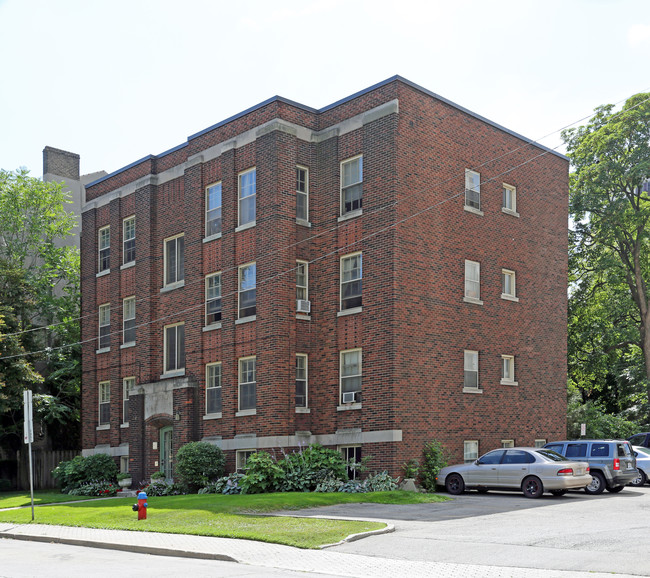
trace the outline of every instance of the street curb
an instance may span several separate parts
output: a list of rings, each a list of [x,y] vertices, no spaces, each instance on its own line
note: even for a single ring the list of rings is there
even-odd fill
[[[92,540],[85,540],[83,539],[17,534],[5,531],[0,533],[0,538],[6,538],[26,541],[30,541],[48,543],[57,543],[77,546],[90,547],[112,550],[117,550],[136,553],[141,553],[164,556],[179,557],[199,559],[216,560],[240,563],[240,561],[230,556],[222,554],[215,554],[204,552],[198,552],[157,547],[125,544],[100,542]]]
[[[395,526],[386,522],[382,522],[386,524],[385,528],[381,529],[358,533],[352,534],[348,536],[342,540],[336,543],[329,544],[323,545],[318,548],[323,549],[332,547],[359,540],[370,536],[391,533],[395,531]]]

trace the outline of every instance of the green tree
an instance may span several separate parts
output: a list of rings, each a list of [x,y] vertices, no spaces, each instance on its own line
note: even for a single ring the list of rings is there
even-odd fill
[[[34,390],[35,417],[52,427],[52,439],[57,447],[76,447],[78,435],[80,384],[80,348],[71,346],[79,341],[79,253],[76,247],[63,244],[76,223],[75,216],[64,210],[71,200],[60,183],[46,183],[31,177],[24,168],[14,172],[0,170],[0,308],[4,321],[0,329],[0,376],[0,397],[8,413],[3,412],[0,421],[0,444],[15,449],[21,443],[22,413],[22,389]]]
[[[570,183],[570,213],[574,223],[571,263],[571,291],[569,319],[569,363],[571,378],[583,391],[592,389],[601,393],[612,387],[623,391],[642,388],[646,407],[650,398],[650,295],[647,290],[650,279],[650,198],[648,192],[650,177],[650,94],[637,94],[626,101],[621,110],[616,112],[613,105],[600,106],[587,125],[563,131],[563,136],[573,168]],[[643,361],[643,372],[639,375],[639,358]],[[631,396],[625,403],[632,404],[633,392],[626,391]]]

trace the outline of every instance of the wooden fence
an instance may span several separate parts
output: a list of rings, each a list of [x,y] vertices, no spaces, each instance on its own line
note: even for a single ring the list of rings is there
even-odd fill
[[[34,490],[50,489],[58,487],[51,471],[62,461],[72,460],[75,456],[80,455],[80,451],[72,450],[55,451],[49,450],[32,450],[33,464],[33,476]],[[29,478],[29,452],[26,448],[18,452],[17,461],[18,461],[17,474],[17,489],[22,490],[29,490],[30,485]]]

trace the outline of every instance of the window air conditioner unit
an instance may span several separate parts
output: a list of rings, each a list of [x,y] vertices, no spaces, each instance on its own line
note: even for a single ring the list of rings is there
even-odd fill
[[[355,392],[344,392],[342,395],[342,399],[343,403],[354,403],[355,399]]]
[[[297,301],[297,312],[309,314],[311,309],[311,304],[309,300],[305,300],[299,299]]]

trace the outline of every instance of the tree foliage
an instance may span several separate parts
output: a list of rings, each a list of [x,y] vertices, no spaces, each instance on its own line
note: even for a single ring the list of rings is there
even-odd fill
[[[563,131],[563,136],[573,168],[570,183],[570,211],[573,223],[570,264],[569,344],[569,367],[571,384],[581,393],[583,402],[591,400],[605,411],[623,414],[631,409],[642,415],[648,409],[650,364],[650,296],[647,289],[650,278],[650,197],[648,191],[650,176],[650,94],[638,94],[628,99],[620,111],[615,111],[613,105],[600,106],[587,125]]]
[[[64,244],[75,224],[75,217],[64,209],[72,201],[59,183],[46,183],[31,177],[24,168],[14,172],[0,170],[0,410],[0,444],[16,450],[22,440],[22,389],[31,389],[34,393],[35,418],[48,425],[55,448],[76,447],[78,440],[81,372],[79,347],[69,347],[79,341],[79,253],[77,248]]]

